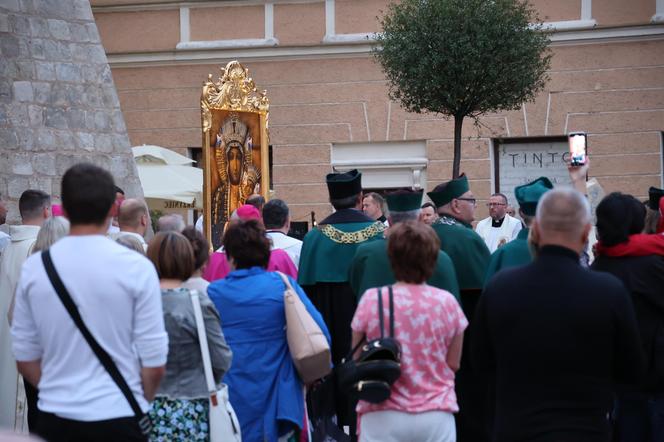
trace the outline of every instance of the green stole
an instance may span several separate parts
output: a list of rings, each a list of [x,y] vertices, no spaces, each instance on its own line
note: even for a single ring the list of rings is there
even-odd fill
[[[381,238],[383,234],[384,226],[378,222],[351,222],[349,223],[326,224],[313,229],[305,235],[300,257],[300,265],[298,271],[298,284],[303,285],[313,285],[320,282],[334,283],[339,282],[347,282],[350,264],[357,249],[363,243]]]

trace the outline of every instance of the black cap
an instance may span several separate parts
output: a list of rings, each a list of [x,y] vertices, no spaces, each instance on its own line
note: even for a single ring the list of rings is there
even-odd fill
[[[654,188],[656,187],[650,187],[649,192],[649,202],[648,204],[649,208],[656,211],[659,210],[659,202],[662,197],[664,197],[664,189]]]
[[[330,199],[340,199],[360,194],[362,192],[361,177],[361,173],[356,169],[351,170],[351,171],[343,173],[331,173],[326,176],[326,181],[328,188]]]
[[[417,210],[421,208],[423,194],[423,190],[411,191],[413,190],[400,190],[387,194],[385,198],[390,212],[407,212]]]

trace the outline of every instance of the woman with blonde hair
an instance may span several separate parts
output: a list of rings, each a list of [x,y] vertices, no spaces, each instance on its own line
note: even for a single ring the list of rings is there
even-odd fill
[[[51,217],[46,220],[40,229],[32,249],[32,253],[34,253],[48,249],[52,245],[57,241],[67,235],[69,232],[70,223],[66,218],[59,216]]]

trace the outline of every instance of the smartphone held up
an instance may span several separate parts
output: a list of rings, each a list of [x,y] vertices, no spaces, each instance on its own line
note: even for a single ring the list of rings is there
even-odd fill
[[[587,134],[584,132],[572,132],[568,134],[568,138],[570,155],[570,162],[571,166],[584,166],[587,162]]]

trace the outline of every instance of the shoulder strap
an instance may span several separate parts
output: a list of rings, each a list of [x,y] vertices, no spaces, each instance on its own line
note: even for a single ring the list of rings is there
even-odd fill
[[[43,263],[50,281],[63,304],[81,333],[103,366],[122,392],[132,409],[136,417],[140,419],[144,414],[124,378],[110,356],[100,345],[95,339],[83,321],[75,304],[59,276],[55,268],[51,259],[49,250],[47,249],[41,253]]]
[[[389,304],[390,326],[390,337],[394,338],[394,308],[393,293],[392,286],[389,286],[388,291],[389,289]]]
[[[381,339],[384,338],[384,318],[382,294],[382,289],[378,287],[378,312],[380,327]]]
[[[275,271],[280,277],[282,280],[287,290],[289,290],[295,292],[295,291],[289,281],[288,277],[283,273],[279,271]]]
[[[201,307],[199,294],[194,289],[189,291],[196,323],[198,338],[203,364],[207,387],[214,404],[215,403],[217,390],[213,375],[210,355],[206,332]]]

